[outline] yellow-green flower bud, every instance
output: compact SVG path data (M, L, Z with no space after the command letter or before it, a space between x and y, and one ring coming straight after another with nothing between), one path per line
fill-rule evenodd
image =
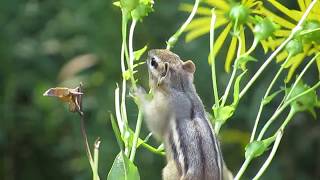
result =
M314 117L316 116L315 109L318 105L319 103L317 95L315 90L313 90L296 99L296 100L290 103L292 109L296 111L296 112L303 111L309 111ZM292 91L292 92L289 98L288 99L292 98L308 90L310 87L302 82L302 80L300 80ZM287 93L291 91L292 88L287 88L286 91Z
M137 7L139 3L139 0L120 0L120 4L121 8L122 9L128 12L128 13Z
M289 41L285 48L288 53L291 57L296 55L302 52L303 52L303 46L302 41L297 39L292 39L294 40Z
M267 38L273 34L275 30L276 30L280 27L278 25L273 22L268 18L264 18L258 22L254 28L253 33L254 31L255 37L255 38L259 40L263 40Z
M318 30L313 32L307 33L303 36L304 41L309 42L307 43L313 42L317 42L315 43L320 44L320 31ZM306 31L310 31L315 30L320 28L320 22L317 20L309 20L311 21L306 21L306 22L303 26L303 30Z
M245 6L240 4L237 4L233 6L232 7L229 12L229 18L234 22L238 21L237 22L238 24L242 24L246 23L250 14L250 10Z

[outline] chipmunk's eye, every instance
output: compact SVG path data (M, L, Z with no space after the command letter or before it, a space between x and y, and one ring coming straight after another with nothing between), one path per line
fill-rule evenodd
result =
M156 61L154 57L152 57L151 60L151 66L152 66L156 69L158 67L158 63Z

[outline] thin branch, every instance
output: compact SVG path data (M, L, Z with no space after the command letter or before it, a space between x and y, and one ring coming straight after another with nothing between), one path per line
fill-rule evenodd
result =
M184 23L173 36L171 36L167 42L167 45L166 49L170 50L175 44L180 36L186 28L189 25L196 13L200 2L200 0L195 0L195 2L192 10L189 16L185 22Z
M211 62L212 80L213 87L214 95L213 93L215 100L215 106L218 107L219 107L219 100L218 89L216 76L215 63L215 55L213 51L214 37L214 27L216 20L216 16L215 11L213 8L211 11L212 15L210 27L210 56Z
M254 180L258 180L269 166L273 158L274 157L277 150L281 141L283 134L283 132L282 131L278 131L275 142L274 143L273 147L270 153L270 154L265 162L256 175L253 179Z
M248 90L256 80L261 74L264 70L270 63L286 45L295 35L298 31L302 29L302 25L306 18L309 14L317 1L318 0L313 0L308 7L298 23L295 28L293 28L288 38L279 46L278 47L269 57L263 64L249 81L247 84L240 93L239 98L241 98Z

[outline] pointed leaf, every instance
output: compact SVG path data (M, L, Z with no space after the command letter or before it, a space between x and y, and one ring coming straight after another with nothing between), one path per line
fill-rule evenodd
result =
M112 113L110 113L110 117L112 128L114 132L117 142L121 150L123 149L123 142L122 140L120 131L118 126L117 125L117 124Z
M146 44L144 47L134 52L134 56L136 61L138 61L143 54L144 54L148 47Z
M246 67L246 64L250 61L256 61L258 60L253 57L249 55L244 55L246 56L241 56L237 61L236 67L239 69L242 69L244 72L247 68Z
M108 180L140 180L140 178L139 173L137 168L128 158L123 152L120 152L115 159L115 160L108 174L107 179Z
M256 157L258 157L264 153L266 149L266 148L263 143L262 141L254 141L250 143L246 146L245 151L245 158L248 159L252 159Z
M318 103L318 99L317 94L315 90L313 90L309 92L298 98L292 102L290 104L293 109L298 112L301 111L307 111L311 113L312 115L312 109L316 108ZM297 84L293 90L291 90L293 88L287 88L286 90L286 94L289 94L290 91L292 91L293 92L289 95L291 96L286 99L288 99L292 98L310 89L310 87L301 80L297 83Z
M225 123L226 120L230 118L233 114L235 109L234 106L223 106L225 107L220 107L216 108L213 110L215 113L215 120L216 122L220 122L221 124L221 125Z
M245 71L240 74L236 79L235 82L234 87L233 100L234 98L232 105L237 105L239 100L239 96L240 82L243 76L247 71L246 69Z
M119 7L121 7L121 5L120 1L116 1L112 3L114 4L112 5Z

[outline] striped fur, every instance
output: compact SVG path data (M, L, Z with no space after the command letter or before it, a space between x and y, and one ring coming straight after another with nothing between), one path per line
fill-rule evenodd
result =
M149 71L149 83L155 95L151 101L142 100L145 117L149 129L155 134L158 139L164 141L166 150L168 164L163 171L163 180L223 180L223 160L218 140L215 135L212 127L206 116L203 104L197 93L193 84L193 79L194 65L189 61L185 69L186 63L180 60L179 56L167 50L150 50L149 57L147 62Z

